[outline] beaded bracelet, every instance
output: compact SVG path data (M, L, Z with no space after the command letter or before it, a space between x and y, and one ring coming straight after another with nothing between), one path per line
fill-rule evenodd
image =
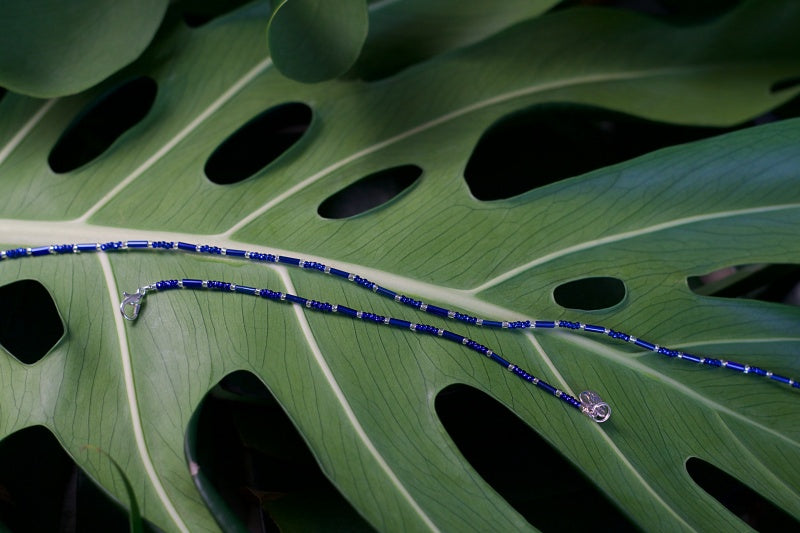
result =
M765 377L800 389L800 382L758 367L733 361L703 357L658 345L625 333L597 325L561 320L534 320L500 321L483 319L422 302L397 293L354 274L316 262L280 255L181 242L163 241L129 240L97 243L52 245L32 248L19 248L0 251L0 260L49 255L90 252L114 252L128 250L150 250L179 251L247 259L254 262L280 264L319 272L345 279L363 288L399 303L427 313L477 326L500 329L565 329L575 332L586 332L603 335L669 357L713 367L722 367L742 373ZM503 366L522 379L553 395L597 422L605 422L610 416L610 407L593 391L583 391L577 399L530 374L516 365L509 362L492 350L464 336L432 326L356 310L345 306L320 302L295 295L212 280L183 279L161 281L139 288L134 294L124 293L120 311L127 320L137 319L145 295L151 292L178 288L193 289L208 289L234 292L301 305L315 311L341 314L352 318L437 336L464 345Z

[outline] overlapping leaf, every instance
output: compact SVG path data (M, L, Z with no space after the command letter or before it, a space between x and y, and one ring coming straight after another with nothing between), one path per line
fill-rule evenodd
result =
M409 295L492 318L565 318L609 324L658 342L797 374L799 311L775 304L702 298L688 291L685 278L737 263L798 262L796 230L800 221L797 144L800 122L790 121L669 149L500 202L484 203L472 198L460 174L476 141L489 125L510 112L548 101L588 103L663 121L727 125L747 120L794 96L796 90L770 91L774 84L800 72L795 32L800 14L793 2L750 3L703 27L676 28L636 15L598 10L564 10L511 28L483 42L436 58L376 84L336 81L310 87L286 80L272 68L262 46L267 10L254 7L194 31L177 24L119 79L144 73L159 82L158 96L150 115L95 161L71 173L56 175L47 166L47 152L71 119L106 87L61 100L42 102L7 94L0 103L0 240L8 245L150 237L279 251L343 266ZM80 464L124 502L127 494L109 463L77 452L86 443L103 448L122 466L138 496L143 516L167 530L205 530L217 527L193 485L183 454L184 431L199 401L220 378L237 369L251 370L268 385L307 440L327 474L370 522L383 530L519 530L529 525L468 466L442 428L431 405L437 392L450 383L474 384L505 403L583 470L638 523L650 530L742 529L746 526L690 481L683 464L692 455L723 467L795 516L800 516L797 391L768 382L646 355L596 338L468 330L469 335L567 391L590 385L613 405L612 421L600 427L488 362L438 340L234 295L181 292L152 296L138 322L126 325L115 311L119 293L159 279L186 277L217 279L282 290L385 314L415 316L358 288L314 273L187 255L128 252L107 257L69 256L0 262L0 282L36 278L49 289L67 325L65 337L44 360L29 368L0 356L0 436L37 423L49 426ZM305 102L315 111L309 133L286 154L252 179L230 186L213 185L203 175L204 160L233 130L266 108L291 101ZM409 162L424 168L420 183L390 204L350 220L321 220L315 209L329 195L373 171ZM552 301L552 290L565 281L596 275L616 276L626 283L626 299L613 309L590 313L567 312ZM504 458L498 442L499 460L537 461L535 457Z

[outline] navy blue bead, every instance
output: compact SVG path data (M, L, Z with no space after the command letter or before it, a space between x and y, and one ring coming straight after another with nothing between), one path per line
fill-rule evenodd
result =
M287 264L295 266L299 266L300 261L301 260L296 258L283 256L278 256L277 259L279 263Z
M465 337L462 336L449 331L445 330L442 336L447 339L460 344L464 342Z
M355 310L345 306L339 305L337 309L339 313L341 313L352 317L356 317L357 315L357 311L355 311Z
M534 323L534 328L554 328L555 326L555 322L553 321L546 321L536 320Z
M113 251L121 249L123 244L122 241L109 241L111 242L102 243L100 248L104 251Z
M722 366L722 362L718 359L710 358L705 358L707 359L703 363L709 366L718 367Z
M256 290L256 288L247 286L239 285L238 284L235 288L235 292L245 294L254 295Z
M640 339L637 338L634 344L643 348L647 349L651 351L655 351L656 348L654 344L651 343L644 340Z
M226 250L226 254L227 256L236 257L244 257L246 253L246 251L245 250L233 249L228 249Z
M349 273L345 271L335 268L330 268L330 273L339 277L345 278L349 278Z
M539 381L536 385L540 388L554 395L557 389L551 385L543 381Z
M744 365L737 362L729 361L728 361L725 367L742 372L744 372Z
M22 248L18 248L16 249L12 249L6 250L6 256L8 259L12 259L24 256L26 255L26 249Z
M389 325L402 328L407 329L409 328L411 324L409 321L392 318L390 318Z
M790 382L790 378L783 376L775 374L771 375L771 379L787 384L791 383Z
M148 248L148 241L140 240L136 240L132 241L127 241L125 245L129 248L137 249L138 248Z
M188 251L192 251L192 252L196 251L196 245L188 243L182 242L178 242L178 249Z
M69 244L62 244L60 245L55 245L54 249L56 253L61 254L72 253L73 251L73 245Z
M397 294L395 292L380 286L377 287L376 293L389 298L394 299Z
M93 252L97 251L97 244L95 243L83 243L77 245L77 248L79 252Z
M751 367L750 372L760 376L765 376L767 373L767 371L761 368L757 367Z
M800 382L796 381L793 382L792 387L796 388L800 388Z
M584 330L588 332L597 333L605 333L605 327L589 324L585 324L584 326Z
M182 279L182 284L184 288L195 289L202 288L202 281L197 279Z
M501 321L488 320L484 320L482 325L485 327L496 328L502 328L503 325Z
M32 256L39 256L46 255L50 254L50 247L48 246L44 246L40 247L32 248L31 253Z
M701 358L691 354L685 353L683 355L682 353L682 358L688 361L697 363L701 363L702 359Z
M291 294L286 294L286 300L295 303L302 305L306 305L305 304L307 300L304 298Z
M433 305L428 305L426 311L427 313L439 316L447 316L448 314L448 310L444 308Z
M493 354L489 357L496 362L502 366L507 368L511 363L502 357L495 353L491 353Z
M580 323L576 322L566 321L561 320L557 322L557 326L561 328L571 329L575 330L580 329Z

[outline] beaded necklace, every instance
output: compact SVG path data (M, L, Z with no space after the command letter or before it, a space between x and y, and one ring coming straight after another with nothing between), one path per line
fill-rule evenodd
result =
M416 300L379 285L361 276L320 263L287 256L213 246L169 241L128 240L101 243L67 244L12 249L0 251L0 261L21 258L75 253L98 252L110 253L131 250L152 250L175 251L240 258L260 263L274 263L323 273L344 279L385 298L429 314L478 326L496 329L559 329L603 335L615 340L635 345L646 350L665 356L711 367L720 367L746 374L764 377L800 389L800 382L758 367L733 361L704 357L658 345L623 332L592 324L560 320L528 320L506 321L489 320L469 315ZM132 321L138 317L147 294L175 289L206 290L233 292L298 305L317 312L339 314L350 318L434 336L463 345L495 362L525 381L548 393L597 422L604 422L610 418L610 407L594 391L582 391L577 399L529 373L492 350L469 338L438 327L353 309L346 306L309 299L297 295L220 281L183 278L160 281L139 287L135 293L123 292L120 312L125 319Z

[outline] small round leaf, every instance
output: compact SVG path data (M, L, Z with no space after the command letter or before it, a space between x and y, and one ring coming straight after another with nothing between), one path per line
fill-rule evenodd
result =
M334 4L320 0L286 0L275 9L268 26L268 42L273 62L277 69L287 77L301 82L312 83L335 78L348 70L358 58L367 35L368 17L366 2L362 0L343 0Z

